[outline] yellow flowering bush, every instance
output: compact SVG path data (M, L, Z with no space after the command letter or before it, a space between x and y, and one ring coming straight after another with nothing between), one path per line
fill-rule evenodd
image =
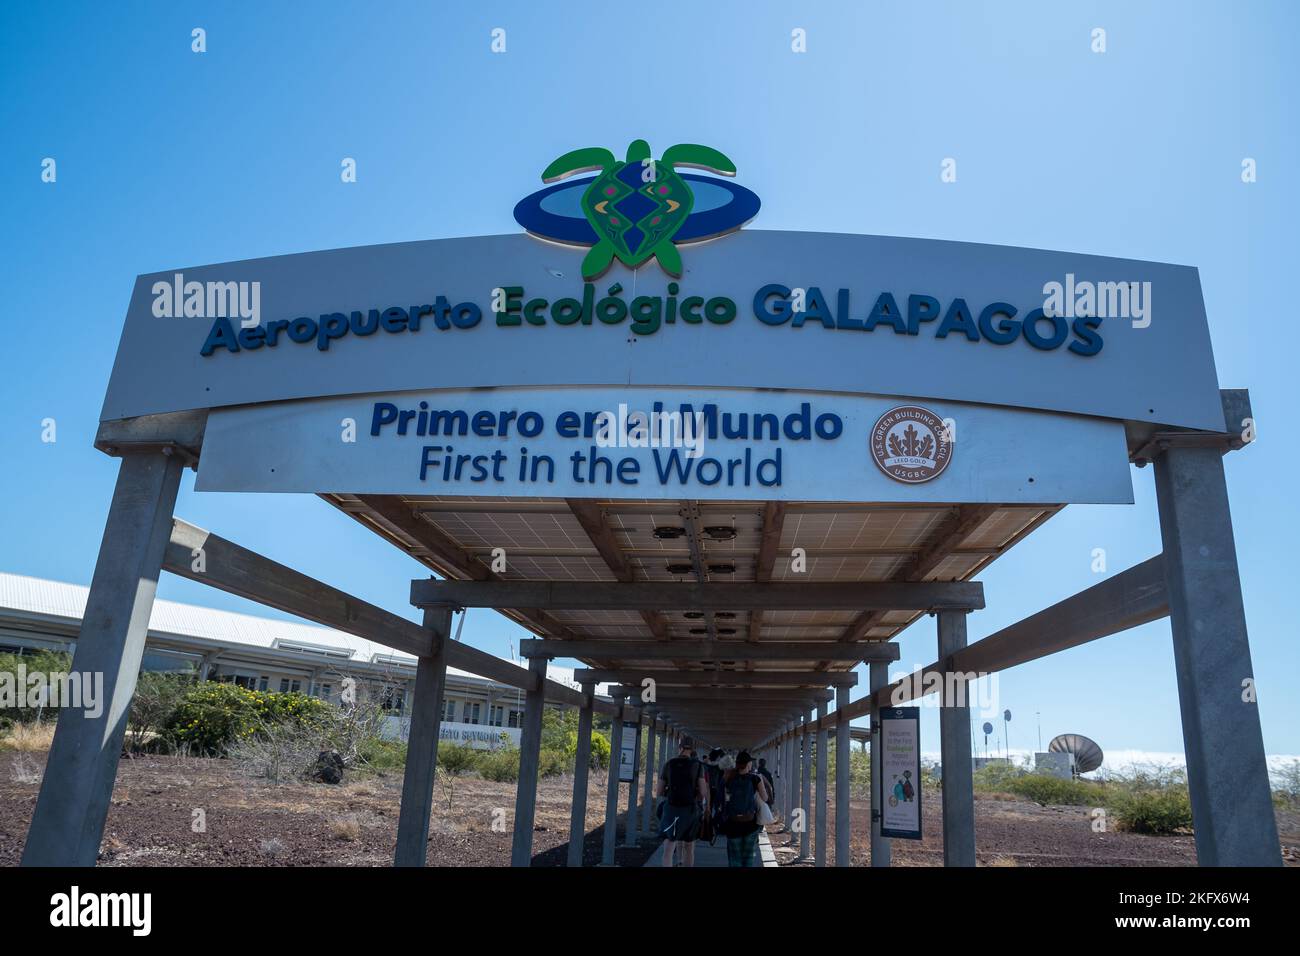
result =
M193 751L214 755L225 754L231 744L259 733L268 727L288 722L304 726L319 722L325 714L326 702L300 693L279 693L250 690L230 683L208 681L197 684L185 694L168 722L167 733L176 745L186 745Z

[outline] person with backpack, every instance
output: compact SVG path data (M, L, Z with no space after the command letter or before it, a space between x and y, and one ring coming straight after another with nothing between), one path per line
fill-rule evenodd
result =
M766 758L759 758L758 763L757 772L763 779L766 785L768 793L767 803L772 806L775 800L775 788L772 773L766 768Z
M693 867L695 842L699 837L708 799L708 787L704 767L693 755L693 742L688 736L681 740L678 756L666 761L661 771L658 795L664 798L659 819L659 835L664 845L662 865L668 867L673 866L673 855L677 843L683 843L683 866Z
M761 826L758 820L758 800L769 802L769 792L764 778L752 770L752 758L748 752L742 751L736 756L734 769L726 771L723 783L724 801L721 810L721 831L727 838L728 867L756 867L756 847Z

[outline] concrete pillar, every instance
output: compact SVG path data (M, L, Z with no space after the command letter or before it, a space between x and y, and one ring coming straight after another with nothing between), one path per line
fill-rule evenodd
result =
M816 799L815 803L816 821L815 866L824 868L827 858L828 822L827 816L828 798L828 732L825 725L828 715L829 699L823 699L818 703L818 713L819 721L816 733ZM828 698L829 694L823 696Z
M623 720L623 705L624 697L619 696L614 698L617 709L611 730L611 751L608 772L608 777L605 822L603 840L602 865L612 867L615 863L616 833L617 823L617 807L619 792L619 767Z
M784 723L775 747L777 762L774 772L776 777L777 807L783 816L783 831L786 820L785 816L788 808L787 793L788 772L786 754L786 742L785 735L788 729L788 723Z
M803 716L803 722L800 739L801 750L801 794L800 805L804 812L803 829L800 838L800 859L808 859L811 853L812 817L812 738L810 734L812 714L811 708Z
M889 683L887 662L873 662L869 665L869 683L873 701L870 717L870 801L871 807L870 866L875 867L889 867L891 862L891 840L881 834L882 820L882 785L881 774L882 758L881 731L877 707L874 702L875 694Z
M837 868L850 866L851 853L850 804L850 778L851 760L850 721L843 716L849 704L850 690L849 686L838 686L837 691L836 708L840 717L836 726L836 824L835 839Z
M586 814L593 714L592 700L595 684L585 681L580 687L585 700L579 710L578 738L576 747L569 845L566 866L579 868L582 864L586 829Z
M527 867L531 865L540 748L545 697L547 658L538 656L530 659L529 670L535 679L536 687L527 692L521 733L519 774L514 819L511 865L515 867Z
M1255 694L1253 672L1221 450L1210 447L1170 447L1155 459L1155 480L1163 546L1175 662L1198 863L1203 866L1280 866L1281 857Z
M641 730L639 711L636 726L638 732L635 738L633 768L633 778L629 785L625 827L625 846L631 847L637 845L639 824L638 815L638 790L640 779L640 766L643 734Z
M676 755L676 750L670 753L668 749L669 745L669 732L665 723L660 733L659 744L658 748L659 752L658 761L660 768L671 757ZM658 770L656 767L656 786L657 788Z
M206 653L202 658L198 670L198 681L202 682L208 680L214 668L219 656L218 650Z
M654 784L657 778L656 753L656 719L657 709L649 708L650 721L646 731L646 760L645 777L643 785L642 816L641 832L647 836L652 833L653 813L655 801L654 794Z
M974 808L969 709L965 685L952 685L953 693L960 694L960 706L954 706L958 701L945 699L950 685L945 679L940 716L944 853L944 866L976 866ZM947 610L938 612L938 653L940 666L947 670L949 657L967 645L966 611Z
M129 706L134 693L164 552L170 537L173 512L183 464L180 456L155 452L127 453L122 459L70 671L104 676L100 714L91 718L85 709L61 708L22 858L24 866L93 866L97 858L125 732Z
M796 737L797 719L788 722L784 744L785 754L784 758L782 807L785 820L785 830L790 831L793 811L797 804L798 769L796 758Z
M446 657L442 646L450 638L451 608L427 608L423 614L424 626L434 633L436 655L418 658L414 697L411 707L407 757L404 773L394 865L400 867L420 867L425 866L436 769L446 670Z

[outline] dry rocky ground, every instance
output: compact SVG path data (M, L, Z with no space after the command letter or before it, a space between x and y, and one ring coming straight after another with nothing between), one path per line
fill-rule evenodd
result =
M101 866L389 866L395 839L401 783L400 773L355 777L338 786L310 783L270 784L241 776L227 760L154 756L122 760L101 851ZM978 858L981 865L1195 865L1192 836L1154 837L1120 833L1093 833L1087 807L1043 807L1017 800L981 796L977 803ZM430 866L506 866L509 860L515 785L441 775L436 788L428 856ZM37 794L45 753L0 752L0 867L17 865ZM563 865L567 851L572 779L555 776L540 783L534 837L535 865ZM938 794L925 793L922 842L893 841L893 863L904 866L940 865L943 857ZM599 861L606 791L604 774L593 774L588 799L584 859L589 865ZM868 803L853 800L853 865L869 864ZM1300 814L1278 812L1284 852L1292 866L1300 862ZM654 848L618 849L620 865L639 866ZM793 863L796 852L773 826L772 841L782 864ZM626 785L620 791L619 807L626 806Z
M306 782L275 785L245 777L226 760L151 756L122 760L105 829L100 866L389 866L393 857L402 779L400 773L358 776L336 786ZM435 791L428 856L430 866L505 866L509 864L515 786L468 776L452 779L441 773ZM17 866L37 794L45 753L0 752L0 866ZM572 777L554 777L540 782L535 819L534 865L565 865L572 797ZM591 774L584 859L589 865L600 861L606 791L604 774ZM618 848L619 865L640 865L651 850ZM203 830L195 832L196 811L202 811ZM620 787L620 807L626 806L627 786Z
M1190 833L1167 836L1152 836L1120 832L1094 832L1090 808L1072 806L1043 806L1004 794L976 794L977 864L983 866L1196 866L1194 839ZM892 866L940 866L943 861L940 791L927 789L922 802L922 841L896 840L891 841ZM853 866L870 866L869 803L865 797L851 800L852 832L850 849ZM1284 859L1288 865L1300 866L1300 813L1276 811ZM812 865L798 858L798 843L774 826L770 838L781 865ZM828 814L828 862L835 863L833 807Z

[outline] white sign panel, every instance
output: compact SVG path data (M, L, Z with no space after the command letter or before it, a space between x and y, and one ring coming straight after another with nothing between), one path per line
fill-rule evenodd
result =
M882 809L881 834L893 838L921 839L921 806L922 792L920 771L919 722L919 707L881 709L879 714L882 752L880 779L883 793L880 805Z
M439 741L479 749L496 749L509 746L519 747L521 739L521 729L443 721L439 727ZM409 736L411 719L407 718L387 717L381 733L386 739L399 739L405 742Z
M619 782L632 782L636 779L638 738L640 729L638 725L631 725L625 724L622 728L622 739L620 753Z
M1123 425L1114 421L952 402L836 394L718 389L624 388L429 390L215 410L209 417L196 487L202 491L666 499L1030 503L1132 503L1132 487Z

